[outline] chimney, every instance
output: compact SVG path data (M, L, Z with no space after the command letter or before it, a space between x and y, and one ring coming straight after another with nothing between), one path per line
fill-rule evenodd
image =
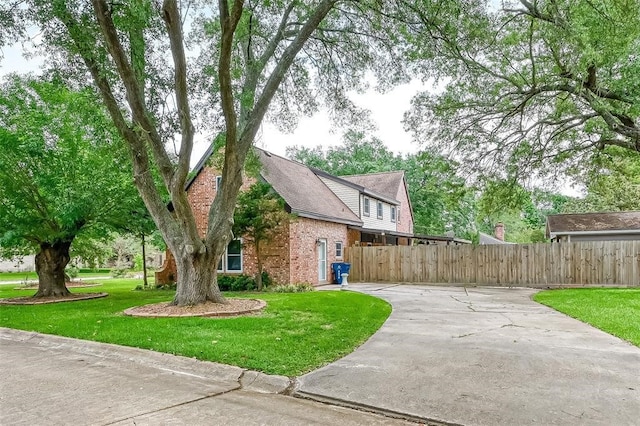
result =
M495 238L500 239L498 240L504 241L504 224L501 222L500 222L496 224L494 230L494 234Z

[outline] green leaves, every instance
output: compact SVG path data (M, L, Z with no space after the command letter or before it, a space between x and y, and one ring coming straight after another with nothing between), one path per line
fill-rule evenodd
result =
M268 241L274 236L277 231L279 226L289 220L290 215L285 212L285 202L273 189L268 183L261 181L257 181L246 191L240 193L238 197L237 205L234 216L233 232L236 237L244 236L254 244L258 244L263 241Z
M437 52L435 61L431 54L411 58L427 76L435 76L448 81L445 91L437 95L416 97L407 121L419 140L427 136L445 153L463 161L481 181L483 175L495 175L527 182L535 172L543 177L588 161L596 145L616 145L636 152L640 130L640 58L637 54L640 43L640 4L638 0L587 2L561 1L507 1L499 11L478 1L472 4L476 7L461 6L459 15L438 17L447 22L462 22L455 30L426 14L419 16L419 23L413 29L411 42L429 46ZM427 1L423 1L424 7L434 7Z
M31 245L60 240L71 240L82 233L94 237L104 237L109 226L122 217L128 216L134 204L141 205L130 176L126 150L91 91L71 91L55 79L28 79L11 75L0 90L0 109L4 112L0 116L0 204L0 246L6 251L27 251Z

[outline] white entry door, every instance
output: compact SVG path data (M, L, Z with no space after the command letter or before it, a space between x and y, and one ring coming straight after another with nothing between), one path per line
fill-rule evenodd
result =
M327 280L327 241L323 239L320 239L318 245L318 278L319 282L323 282Z

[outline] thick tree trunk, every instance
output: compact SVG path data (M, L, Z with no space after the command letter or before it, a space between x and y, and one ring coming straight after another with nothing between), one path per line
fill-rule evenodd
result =
M35 265L38 276L39 284L38 292L33 297L56 297L69 295L70 293L65 284L65 268L70 260L69 250L71 245L71 241L59 241L52 244L46 243L42 243L40 247L40 251L35 258Z
M179 306L189 306L210 301L217 303L228 303L220 291L217 284L217 264L218 256L203 254L185 254L181 256L175 256L178 282L176 293L172 304Z

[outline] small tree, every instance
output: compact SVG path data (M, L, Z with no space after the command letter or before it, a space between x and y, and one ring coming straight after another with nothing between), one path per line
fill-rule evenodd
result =
M285 211L285 201L273 189L267 182L258 181L245 192L239 194L235 213L233 230L235 235L243 235L245 243L251 244L255 247L257 263L256 282L258 290L262 290L263 285L262 278L263 266L261 248L263 244L271 241L276 236L278 228L284 223L288 221L292 216Z

